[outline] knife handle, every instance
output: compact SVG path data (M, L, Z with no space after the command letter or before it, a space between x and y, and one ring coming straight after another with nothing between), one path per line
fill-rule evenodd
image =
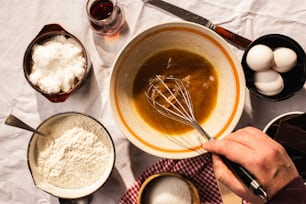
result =
M215 26L214 31L220 35L227 40L235 45L238 45L240 48L245 49L250 45L252 41L248 39L230 31L220 26L216 25Z

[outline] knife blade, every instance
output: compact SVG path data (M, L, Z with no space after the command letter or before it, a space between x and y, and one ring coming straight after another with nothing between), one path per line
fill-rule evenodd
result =
M147 3L157 7L175 15L183 19L184 20L200 24L214 31L235 46L241 49L246 49L248 46L252 41L246 38L224 28L220 26L216 25L215 25L209 20L203 17L184 9L169 3L162 0L143 0L144 3Z

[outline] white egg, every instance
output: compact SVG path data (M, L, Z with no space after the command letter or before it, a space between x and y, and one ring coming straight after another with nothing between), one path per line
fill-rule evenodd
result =
M246 62L250 69L254 70L255 71L261 71L270 69L273 65L274 63L274 59L273 50L269 47L265 45L261 44L258 44L250 48L250 49L247 54L246 58Z
M297 63L297 54L291 49L284 47L279 47L274 50L274 64L273 69L278 72L283 73L290 71Z
M258 72L255 72L254 77L254 84L258 91L259 92L267 96L271 96L279 94L283 89L284 87L284 83L283 79L279 73L271 69L267 70Z

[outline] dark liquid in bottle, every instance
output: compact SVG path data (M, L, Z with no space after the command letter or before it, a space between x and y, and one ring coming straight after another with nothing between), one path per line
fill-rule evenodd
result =
M98 20L102 20L107 18L112 14L113 10L114 7L112 2L108 0L96 0L92 5L90 9L90 13L92 17Z
M108 0L95 0L91 5L89 9L89 12L92 18L91 18L90 22L93 28L97 33L105 35L113 35L117 33L121 28L125 22L123 14L121 10L118 6L114 5L112 1Z

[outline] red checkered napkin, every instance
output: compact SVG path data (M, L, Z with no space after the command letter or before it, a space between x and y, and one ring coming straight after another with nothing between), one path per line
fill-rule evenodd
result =
M201 204L221 204L222 200L221 195L218 188L213 169L212 163L211 154L207 153L200 156L192 158L180 160L166 159L162 159L158 161L146 170L138 177L134 183L120 199L119 204L137 204L137 198L139 190L143 182L151 175L163 172L173 172L178 173L182 175L191 181L198 189L200 196L201 200Z

